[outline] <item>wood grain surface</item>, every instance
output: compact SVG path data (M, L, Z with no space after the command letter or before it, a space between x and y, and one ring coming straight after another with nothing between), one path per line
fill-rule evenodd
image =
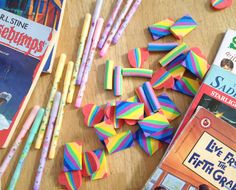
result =
M129 67L127 56L128 50L137 47L146 47L148 42L153 41L147 29L148 26L165 18L170 17L176 20L185 14L189 14L198 22L198 27L182 40L192 47L199 47L210 63L212 62L222 39L223 35L227 28L236 29L236 3L230 8L220 11L214 11L210 6L210 0L143 0L140 6L117 45L111 47L106 57L101 59L96 54L83 100L83 105L87 103L104 104L109 101L115 100L125 99L134 95L134 89L143 83L145 79L136 78L130 77L124 78L123 89L123 96L119 98L115 98L112 91L106 91L103 89L104 69L104 64L107 59L113 59L116 65L121 65L124 67ZM141 189L156 167L165 151L165 147L150 157L145 154L138 145L134 147L108 156L107 157L110 173L109 177L102 180L92 181L84 178L81 189L92 190L132 190ZM33 93L19 125L8 148L0 150L0 161L2 161L14 140L31 108L35 105L46 106L53 80L55 69L59 56L63 52L67 54L67 62L70 60L75 60L84 17L87 12L92 12L95 4L95 0L67 0L65 12L54 69L52 75L44 74L42 75ZM81 109L76 110L73 105L66 105L64 119L55 160L47 160L41 186L41 190L53 190L64 189L57 182L57 176L62 168L63 160L63 143L79 140L83 141L83 150L92 150L104 147L99 141L93 129L88 129L84 124ZM16 187L17 190L28 190L32 189L41 152L36 150L32 147L24 165L21 175ZM191 98L173 91L167 91L178 107L184 114L191 101ZM2 189L6 190L24 144L24 142L17 152L2 180ZM156 70L160 67L158 60L165 54L161 53L152 53L149 59L145 64L145 68ZM107 19L116 0L104 0L101 16ZM177 127L182 117L181 117L172 122L172 125ZM126 125L121 131L129 129L135 131L137 126L130 127ZM175 40L172 36L159 41L163 42ZM59 89L62 90L62 84ZM157 91L158 94L163 91Z

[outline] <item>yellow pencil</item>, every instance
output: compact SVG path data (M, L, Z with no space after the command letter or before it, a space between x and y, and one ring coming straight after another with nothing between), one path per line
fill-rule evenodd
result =
M35 147L36 149L40 149L42 144L48 122L52 106L54 98L55 95L57 91L58 85L60 81L63 71L66 59L66 54L61 54L60 57L59 61L55 75L55 76L52 88L50 94L50 95L45 112L37 137Z
M80 41L79 50L78 48L77 58L74 69L72 76L72 80L71 81L69 90L67 99L67 103L72 103L75 89L76 81L79 69L81 62L84 49L87 36L88 36L89 28L91 20L91 14L87 13L85 17L85 18L82 30Z
M71 60L68 64L65 78L64 83L62 95L60 103L59 108L58 114L55 126L52 140L49 153L49 159L53 159L55 156L56 149L58 141L58 139L62 123L64 112L64 107L66 102L66 98L68 93L70 83L73 69L74 65L74 64Z

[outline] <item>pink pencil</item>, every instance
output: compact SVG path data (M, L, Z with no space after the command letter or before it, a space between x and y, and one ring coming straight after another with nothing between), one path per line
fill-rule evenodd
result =
M101 50L99 55L102 57L104 57L106 54L110 46L113 39L121 24L127 13L128 12L131 5L133 1L134 0L127 0L127 1L119 16L114 25L104 45L102 49Z
M5 158L1 166L0 167L0 181L10 162L14 155L15 155L16 151L21 143L27 132L30 128L40 108L39 106L34 106L30 114L26 120L20 132L11 148Z
M128 25L135 12L136 12L142 0L136 0L132 7L131 8L124 21L117 32L112 41L112 44L116 44L121 36Z
M101 49L102 49L103 46L106 40L111 29L117 15L120 8L122 4L123 0L117 0L116 4L113 9L112 12L112 13L108 21L107 22L107 23L101 38L98 44L98 48Z
M86 66L83 78L82 77L82 81L77 97L75 107L78 108L81 106L83 96L86 86L87 80L88 82L89 73L91 69L92 64L95 52L98 42L101 32L104 21L104 19L103 18L99 18L97 24L94 35L93 40L92 46L91 49Z

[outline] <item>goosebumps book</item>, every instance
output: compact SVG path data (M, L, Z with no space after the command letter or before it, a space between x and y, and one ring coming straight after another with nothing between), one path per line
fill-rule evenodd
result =
M17 125L27 103L39 77L53 46L53 39L54 35L52 29L43 25L37 23L0 9L0 148L5 148L14 132Z
M236 134L236 129L207 110L203 107L199 107L196 112L186 126L161 162L159 166L155 171L151 178L149 179L144 188L146 190L157 189L176 190L213 190L217 189L222 190L236 190L236 142L235 138Z
M59 33L61 28L63 16L64 16L64 12L66 1L67 0L0 0L0 8L18 15L36 22L47 26L55 29ZM58 41L56 38L55 42L54 47L52 51L49 56L45 66L43 70L45 72L51 72L52 67L57 47Z

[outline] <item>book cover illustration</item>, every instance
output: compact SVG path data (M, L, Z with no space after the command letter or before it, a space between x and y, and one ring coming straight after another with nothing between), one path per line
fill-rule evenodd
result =
M34 87L35 83L39 76L45 63L42 61L52 39L52 29L6 11L0 8L0 147L3 147L9 136L11 136L14 131L25 106L29 95Z
M203 107L199 107L194 115L164 158L147 183L144 188L145 190L162 188L168 190L213 190L217 189L222 190L236 190L236 142L235 138L236 134L236 129L207 110Z
M0 8L18 15L36 22L47 26L53 28L58 31L60 31L61 26L64 12L65 4L65 0L1 0L0 4ZM46 64L43 71L46 72L51 72L52 66L54 59L55 54L58 40L56 40L54 48L49 56Z

